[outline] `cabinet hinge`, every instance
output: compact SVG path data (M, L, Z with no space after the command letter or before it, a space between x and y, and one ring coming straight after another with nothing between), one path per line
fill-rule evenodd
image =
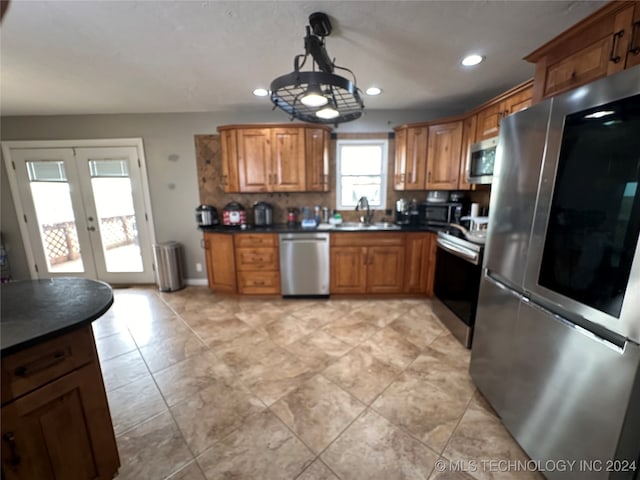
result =
M11 161L12 167L15 171L16 169L15 162L13 161Z
M156 269L155 264L152 263L152 269L155 273Z
M37 273L39 273L39 270L37 264L34 264L34 268Z
M145 219L148 223L148 216L146 212L145 213Z
M141 161L139 157L137 160L138 163L138 167L141 168Z
M26 214L23 214L24 222L27 223L27 218Z
M72 150L74 158L76 155L76 148L74 147L71 148Z

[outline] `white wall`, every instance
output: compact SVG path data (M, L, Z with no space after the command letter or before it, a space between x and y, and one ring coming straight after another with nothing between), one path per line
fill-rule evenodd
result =
M196 228L194 210L199 201L194 142L194 134L215 134L217 125L244 123L262 123L287 122L288 118L280 112L274 112L269 109L253 112L230 112L60 116L3 117L0 124L0 137L3 141L12 140L65 140L139 137L143 139L149 177L149 183L157 242L173 240L183 244L186 270L185 275L188 279L206 278L206 272L199 273L194 269L197 262L204 264L204 253L200 246L201 233ZM363 118L353 122L340 125L336 132L344 133L378 132L391 131L393 127L403 123L419 122L442 117L459 112L445 111L432 112L416 111L367 111ZM0 228L8 246L14 278L25 279L29 276L17 221L6 176L4 165L2 169Z

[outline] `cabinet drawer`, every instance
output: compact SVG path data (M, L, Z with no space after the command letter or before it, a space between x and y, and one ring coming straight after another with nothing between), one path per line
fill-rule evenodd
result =
M277 236L274 234L239 234L235 236L235 247L264 247L277 246Z
M403 233L383 233L379 232L363 233L340 233L330 234L331 246L353 246L357 247L364 246L379 246L396 245L400 246L404 245L404 238Z
M249 294L280 294L280 277L279 272L275 271L267 272L261 272L256 271L252 272L238 272L238 287L240 293Z
M2 359L2 404L7 402L37 388L77 368L94 360L95 356L93 336L89 325L72 332L34 346L21 351Z
M266 248L236 248L236 267L238 271L271 271L278 270L278 249L271 247Z

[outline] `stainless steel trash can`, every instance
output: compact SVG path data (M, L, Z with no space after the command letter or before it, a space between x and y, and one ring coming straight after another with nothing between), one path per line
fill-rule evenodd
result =
M183 280L181 258L181 244L172 241L153 245L155 263L156 267L156 277L159 290L165 292L178 290L184 287Z

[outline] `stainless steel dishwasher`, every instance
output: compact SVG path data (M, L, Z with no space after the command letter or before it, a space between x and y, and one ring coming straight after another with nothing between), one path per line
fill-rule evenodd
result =
M329 233L309 233L288 233L279 235L279 246L281 281L281 296L329 296L329 270L330 266Z

